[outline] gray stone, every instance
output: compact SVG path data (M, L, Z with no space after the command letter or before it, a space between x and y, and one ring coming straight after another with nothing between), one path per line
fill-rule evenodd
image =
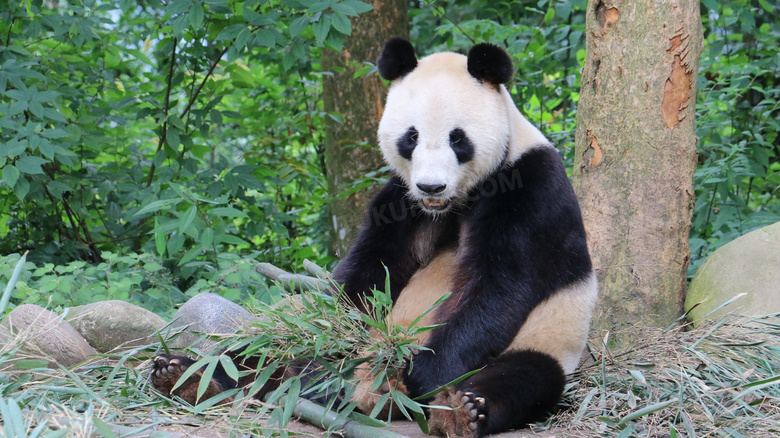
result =
M211 352L217 346L217 342L209 339L203 339L202 334L233 334L244 325L258 319L249 312L238 305L218 295L210 293L200 293L183 304L174 316L171 326L177 328L189 325L188 329L173 341L171 345L176 348L189 347L194 347L205 353Z
M714 312L709 318L714 318L729 313L752 316L780 312L780 222L740 237L718 249L700 266L689 288L685 304L686 312L699 302L700 304L690 312L691 319L697 321L731 299L740 296L730 304Z
M47 359L51 368L57 363L67 366L72 366L86 361L89 356L97 353L77 331L68 323L60 320L58 315L39 306L26 303L15 308L3 319L0 342L7 346L12 345L21 345L20 351L14 359L25 358Z
M66 319L88 342L92 347L101 352L107 352L120 347L125 348L130 348L148 344L157 341L156 337L150 337L154 332L163 327L166 323L164 319L154 313L135 305L119 300L109 300L69 308Z

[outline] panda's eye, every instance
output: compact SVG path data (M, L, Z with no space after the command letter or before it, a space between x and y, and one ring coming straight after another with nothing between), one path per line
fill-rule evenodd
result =
M459 164L462 164L471 160L474 154L474 148L470 140L463 129L459 128L454 128L449 135L450 145L456 155Z
M410 127L403 136L399 139L397 143L397 147L399 155L408 160L411 160L413 152L418 142L419 133L414 127Z

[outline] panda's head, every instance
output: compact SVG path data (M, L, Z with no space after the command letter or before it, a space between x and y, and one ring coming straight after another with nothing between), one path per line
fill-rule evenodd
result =
M392 82L378 131L379 144L385 159L406 184L410 195L424 211L433 214L443 213L466 199L468 192L507 161L516 159L519 152L512 149L519 137L526 137L523 144L545 142L544 137L521 116L503 85L511 79L513 72L511 60L505 51L496 46L485 43L474 46L467 56L449 52L433 54L418 61L410 42L400 39L391 39L386 44L377 64L380 76Z

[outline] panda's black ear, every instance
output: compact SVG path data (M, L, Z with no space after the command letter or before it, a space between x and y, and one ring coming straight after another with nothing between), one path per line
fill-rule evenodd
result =
M468 54L467 61L468 72L478 80L497 85L506 83L511 80L513 73L513 67L511 59L504 49L489 43L481 43L472 47Z
M401 38L394 37L387 41L377 61L377 67L380 74L385 80L394 80L405 75L414 70L417 65L417 61L412 44L408 41Z

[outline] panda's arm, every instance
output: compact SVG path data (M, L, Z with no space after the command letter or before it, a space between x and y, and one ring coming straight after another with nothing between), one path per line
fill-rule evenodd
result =
M393 302L420 265L411 254L412 243L420 214L414 210L407 198L408 189L398 177L394 176L371 202L361 230L346 257L342 259L333 272L333 278L344 286L344 295L361 310L366 311L362 304L362 295L372 289L385 290L386 268L390 275L390 285Z
M531 311L541 302L557 291L590 275L591 269L579 207L557 151L551 147L541 147L528 152L513 166L500 171L487 180L471 197L475 199L461 231L467 237L462 240L452 296L439 309L439 321L447 324L433 331L426 345L433 351L421 351L413 360L406 384L413 396L421 395L483 365L487 358L498 356L508 347Z

